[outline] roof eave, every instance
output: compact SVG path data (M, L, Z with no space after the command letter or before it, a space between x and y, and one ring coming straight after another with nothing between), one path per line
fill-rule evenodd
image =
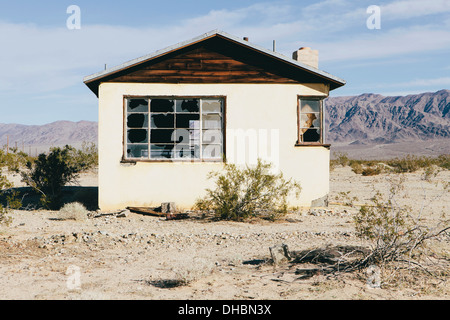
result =
M332 90L337 88L346 84L346 81L324 71L287 57L277 52L272 51L260 46L251 43L247 41L219 30L213 30L190 40L184 41L168 47L156 51L150 54L134 59L117 66L106 69L83 78L83 82L86 84L101 80L103 78L126 69L147 61L151 60L182 48L188 46L215 36L219 36L228 40L230 40L241 45L258 51L269 56L305 70L318 75L329 81L331 80L337 87L329 89Z

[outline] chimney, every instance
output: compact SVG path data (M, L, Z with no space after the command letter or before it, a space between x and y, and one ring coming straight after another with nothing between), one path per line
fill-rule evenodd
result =
M244 37L243 40L245 41L249 41L249 38L248 37Z
M301 47L301 48L294 52L293 53L293 59L308 65L315 68L318 68L318 50L312 50L311 48L307 47Z

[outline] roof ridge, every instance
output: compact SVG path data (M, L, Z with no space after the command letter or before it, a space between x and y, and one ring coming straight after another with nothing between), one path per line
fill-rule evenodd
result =
M339 84L338 86L345 85L346 81L327 72L298 61L279 53L248 41L218 29L214 29L191 39L176 43L176 44L157 50L151 53L128 61L121 64L84 77L82 81L86 84L99 80L102 78L123 70L137 65L164 55L177 50L208 39L215 36L221 37L227 40L249 48L260 53L302 69L325 78Z

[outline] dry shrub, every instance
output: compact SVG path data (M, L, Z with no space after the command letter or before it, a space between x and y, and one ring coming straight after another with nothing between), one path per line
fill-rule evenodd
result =
M420 169L423 169L425 173L425 180L432 176L437 174L435 173L443 169L444 170L450 170L450 155L444 154L437 157L432 157L408 155L388 160L363 160L349 159L346 154L338 153L335 159L330 161L330 168L333 169L338 165L343 166L350 166L355 174L360 174L367 176L377 175L383 173L408 173L415 172Z
M190 263L186 264L179 268L173 269L171 270L175 272L175 280L182 285L186 285L193 282L198 280L211 274L213 267L212 263L204 259L197 258Z
M59 219L64 220L69 220L84 221L88 219L88 216L89 212L81 203L77 202L73 202L71 203L66 204L59 210L58 217Z
M248 166L242 169L233 164L226 164L224 172L214 172L210 173L209 178L216 178L215 190L207 189L207 197L200 199L196 202L196 208L205 213L213 212L216 218L227 220L231 220L242 221L254 217L266 218L271 220L275 220L287 213L288 205L287 198L292 193L298 197L301 190L300 184L291 179L285 180L282 173L274 174L271 171L271 163L265 163L258 159L257 165L253 167Z
M198 280L211 274L213 270L213 265L211 262L201 258L195 258L192 260L183 262L179 265L171 268L171 270L174 274L173 278L145 281L149 284L161 288L171 288L189 285L193 282Z
M448 259L432 249L431 244L435 241L445 241L450 229L450 221L443 216L434 226L425 225L421 216L424 205L420 211L411 208L398 205L397 199L403 195L404 185L404 176L399 176L390 180L390 187L388 195L384 196L378 192L372 199L372 205L362 206L360 210L354 217L357 236L370 243L370 251L365 257L356 263L353 267L364 268L374 264L383 270L397 271L404 270L417 274L418 272L436 278L449 277L446 273L441 271L448 268ZM441 195L448 193L445 185Z

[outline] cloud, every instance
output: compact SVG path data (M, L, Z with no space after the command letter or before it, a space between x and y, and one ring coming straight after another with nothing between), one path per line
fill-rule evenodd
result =
M367 18L366 7L349 0L326 0L306 6L290 3L262 2L235 9L210 10L207 14L187 18L175 24L157 26L137 27L102 25L82 25L80 30L69 30L65 27L55 28L38 26L33 24L0 22L0 41L2 48L0 63L0 94L20 94L26 86L28 94L51 92L82 84L82 77L102 70L105 63L109 66L113 66L198 35L210 30L218 28L238 36L248 36L252 42L269 45L275 38L278 51L290 56L291 52L301 46L310 46L320 50L320 61L333 62L393 58L413 53L424 53L433 51L450 49L450 30L446 24L450 23L449 19L435 22L434 25L419 25L420 21L414 22L408 26L369 32L364 24ZM422 1L393 1L381 6L382 19L404 19L418 16L450 12L450 0Z
M442 88L450 86L450 77L438 77L440 78L422 79L416 79L409 81L401 83L396 83L395 86L408 87L422 87L437 86L441 86Z
M388 4L381 6L381 11L382 19L408 19L418 17L422 17L428 15L450 13L450 0L435 0L431 1L415 0L404 0L402 1L394 1Z
M168 38L174 40L174 33L184 34L175 28L164 33L157 29L147 28L133 28L122 26L92 25L83 25L80 30L69 30L65 28L56 28L40 27L30 24L15 24L2 22L0 26L0 42L2 46L0 65L1 72L0 77L0 91L7 92L21 91L25 85L29 93L57 90L69 87L82 81L82 76L101 70L105 63L112 65L118 64L161 48L160 45L170 45Z
M321 57L322 61L364 60L389 58L414 54L430 52L443 49L450 50L450 30L442 30L429 27L411 27L409 28L395 28L380 34L362 34L354 36L348 39L326 43L318 43L314 45L320 49Z

